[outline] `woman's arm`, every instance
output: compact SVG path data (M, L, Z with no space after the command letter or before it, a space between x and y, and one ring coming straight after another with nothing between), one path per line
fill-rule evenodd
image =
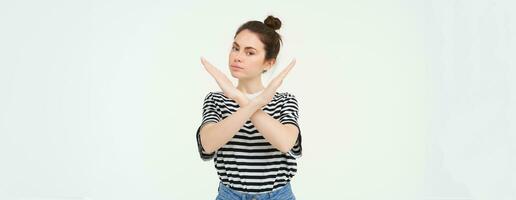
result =
M271 145L282 152L287 153L295 144L298 134L298 129L295 125L291 124L283 124L278 120L273 118L273 117L259 109L251 115L251 121L258 130ZM241 99L243 100L239 100L241 106L246 106L253 102L246 99Z
M207 153L211 153L217 150L231 139L250 117L254 125L263 135L266 140L279 150L283 152L288 152L293 145L296 139L298 130L291 125L284 125L267 114L260 109L269 102L273 97L277 88L280 86L283 80L296 63L295 59L277 76L273 79L261 94L253 100L249 100L239 91L234 87L229 79L225 75L203 58L201 58L201 61L207 71L213 76L224 93L227 97L235 100L241 106L238 110L230 116L221 121L214 124L208 124L201 127L200 133L201 143L204 149Z
M216 123L208 123L202 126L200 130L200 134L201 142L202 146L207 153L211 153L216 151L230 140L241 128L250 117L254 113L262 107L261 105L256 102L252 101L248 101L245 106L240 106L240 108L235 112L221 121Z
M269 143L276 148L282 152L287 153L295 144L298 134L298 129L295 125L291 124L283 124L278 121L268 114L260 110L251 115L251 120L254 125Z

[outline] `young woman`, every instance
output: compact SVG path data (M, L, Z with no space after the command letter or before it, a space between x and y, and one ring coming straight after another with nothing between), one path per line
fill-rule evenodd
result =
M229 56L229 68L233 77L238 79L238 84L235 88L232 83L225 75L202 57L201 61L207 71L216 81L222 92L209 92L204 99L202 121L196 133L198 149L201 158L206 161L213 159L220 180L217 199L295 199L290 183L297 171L296 159L301 157L302 150L300 129L298 123L298 106L296 97L292 93L276 91L288 73L295 64L295 59L277 76L265 88L262 83L261 75L271 68L275 63L280 49L281 37L275 30L281 28L281 22L277 17L269 16L263 22L257 21L249 21L240 26L236 32Z

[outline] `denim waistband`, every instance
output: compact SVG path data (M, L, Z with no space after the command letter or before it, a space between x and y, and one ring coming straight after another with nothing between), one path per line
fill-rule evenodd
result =
M287 184L276 189L270 192L258 193L248 193L234 190L220 182L219 181L219 186L218 193L219 191L219 196L223 196L227 198L230 198L246 200L250 200L257 199L255 200L270 199L276 199L280 197L290 197L294 200L294 195L293 195L290 182L287 182Z

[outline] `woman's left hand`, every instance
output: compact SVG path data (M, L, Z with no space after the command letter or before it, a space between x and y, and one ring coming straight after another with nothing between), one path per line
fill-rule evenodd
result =
M264 106L268 104L273 98L276 93L277 88L281 85L284 79L292 68L293 68L297 60L293 59L289 65L278 75L273 79L271 81L261 94L252 100L253 101L261 106Z

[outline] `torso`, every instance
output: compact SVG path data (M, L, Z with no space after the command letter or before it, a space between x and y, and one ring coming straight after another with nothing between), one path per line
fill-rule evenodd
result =
M295 158L289 153L283 153L272 146L254 126L252 122L248 120L241 129L237 132L233 138L216 152L214 160L215 167L222 183L235 190L250 193L256 193L269 192L287 184L297 172L297 164ZM235 101L224 96L222 92L216 92L214 98L222 114L222 118L226 118L236 111L240 107ZM262 108L263 111L276 119L280 118L280 112L283 105L287 93L277 93L267 105Z

